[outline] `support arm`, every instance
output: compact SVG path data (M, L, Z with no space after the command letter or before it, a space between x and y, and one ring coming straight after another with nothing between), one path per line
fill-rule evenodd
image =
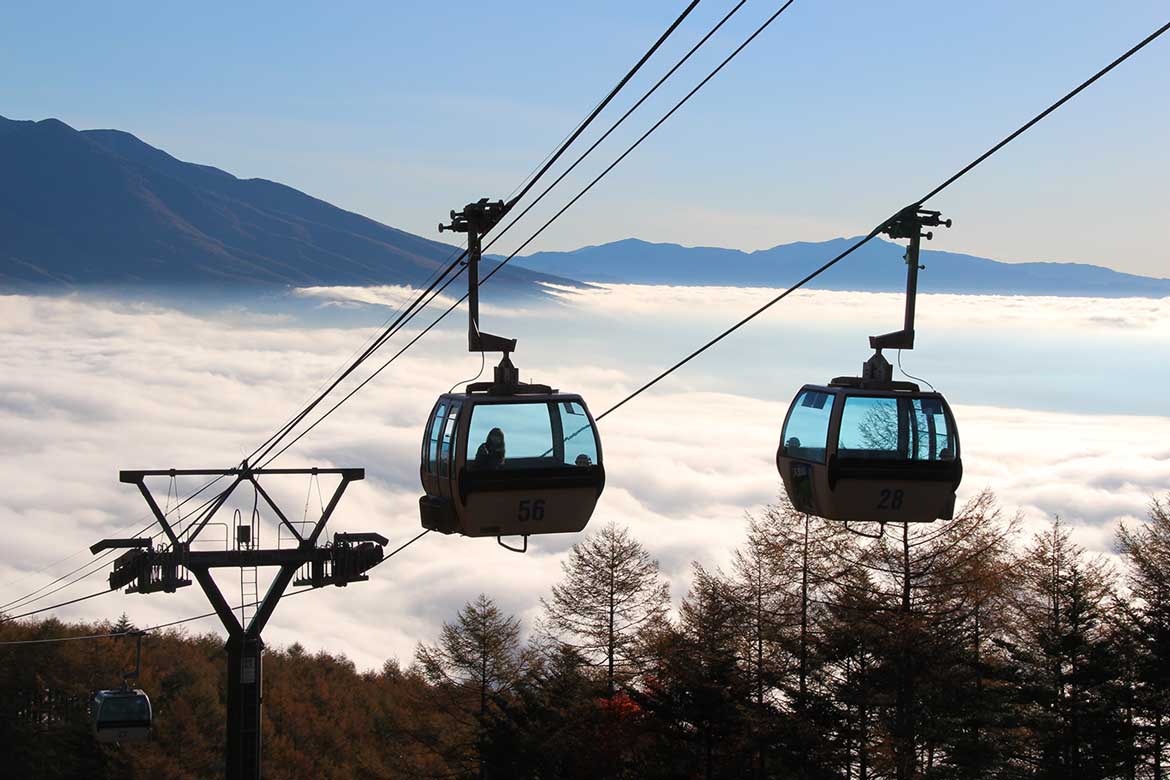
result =
M880 354L882 349L912 349L914 345L916 302L918 271L925 268L919 263L922 238L932 240L933 232L922 232L922 227L950 227L953 222L949 219L942 221L940 212L922 209L917 203L905 209L881 230L892 239L910 239L905 258L907 266L907 277L903 329L870 338L870 346Z
M482 252L481 238L499 222L511 207L502 201L490 202L486 197L476 202L465 206L462 212L451 211L451 225L439 224L439 232L446 230L468 233L468 249L467 253L469 321L468 342L470 352L502 352L506 356L515 350L516 340L483 333L479 327L479 264Z

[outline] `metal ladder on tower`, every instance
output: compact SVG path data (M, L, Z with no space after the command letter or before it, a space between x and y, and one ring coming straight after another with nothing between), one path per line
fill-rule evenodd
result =
M241 626L247 627L255 613L258 600L258 569L254 566L240 568L240 592L241 596L240 613Z
M258 566L240 566L240 625L246 630L252 618L255 614L259 599L258 588ZM249 523L237 522L236 533L236 544L238 550L248 550L255 549L259 543L259 527L257 511L254 507Z

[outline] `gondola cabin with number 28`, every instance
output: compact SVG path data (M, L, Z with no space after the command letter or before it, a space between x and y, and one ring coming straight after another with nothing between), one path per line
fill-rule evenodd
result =
M776 457L777 466L791 502L798 511L836 521L888 523L930 522L953 517L956 494L962 475L957 428L951 410L940 392L923 392L916 383L893 380L892 366L882 354L882 349L912 349L915 343L914 320L921 239L933 236L922 227L950 226L951 222L915 204L903 210L882 229L892 238L910 238L906 259L908 276L903 329L869 339L875 353L865 362L861 377L837 377L826 385L805 385L795 397L786 416Z
M864 522L929 522L953 517L956 490L962 475L958 436L953 416L944 398L936 392L923 392L910 383L894 383L903 389L875 389L837 384L837 380L827 386L807 385L796 395L786 418L776 460L789 497L799 511L833 520Z

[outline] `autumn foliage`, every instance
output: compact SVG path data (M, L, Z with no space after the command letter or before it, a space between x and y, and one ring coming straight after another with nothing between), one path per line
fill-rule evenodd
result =
M749 520L746 540L723 568L695 563L689 591L673 609L656 563L628 530L612 525L592 530L566 559L562 579L543 601L544 617L525 627L483 594L467 603L406 661L363 672L342 656L308 653L299 644L265 652L264 763L267 778L786 778L852 780L983 778L1042 780L1160 780L1166 776L1170 720L1170 515L1165 501L1153 501L1147 521L1119 531L1116 562L1082 550L1062 522L1027 530L984 492L949 521L912 527L891 526L869 539L779 505ZM141 681L155 705L156 729L152 743L122 747L98 746L87 729L86 700L132 665L134 642L118 637L23 645L3 642L102 634L127 624L70 625L50 620L0 623L0 776L17 778L208 778L222 775L226 658L221 638L173 631L147 634Z

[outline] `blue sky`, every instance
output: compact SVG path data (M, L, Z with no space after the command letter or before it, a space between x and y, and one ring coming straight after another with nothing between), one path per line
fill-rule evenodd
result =
M112 127L127 130L183 159L216 165L241 176L272 178L388 223L429 237L446 211L480 195L506 195L591 107L680 10L682 1L483 3L353 2L184 6L166 3L20 3L6 8L0 41L0 114L13 118L57 117L79 128ZM564 249L626 237L756 249L790 241L858 234L928 189L1036 111L1168 19L1167 5L1154 0L949 3L798 0L786 14L531 249ZM957 224L935 247L1013 259L1075 260L1170 277L1170 39L1167 35L934 202ZM779 4L750 0L726 28L575 177L599 171ZM627 106L732 4L704 0L623 99ZM571 185L548 202L556 208L575 191Z

